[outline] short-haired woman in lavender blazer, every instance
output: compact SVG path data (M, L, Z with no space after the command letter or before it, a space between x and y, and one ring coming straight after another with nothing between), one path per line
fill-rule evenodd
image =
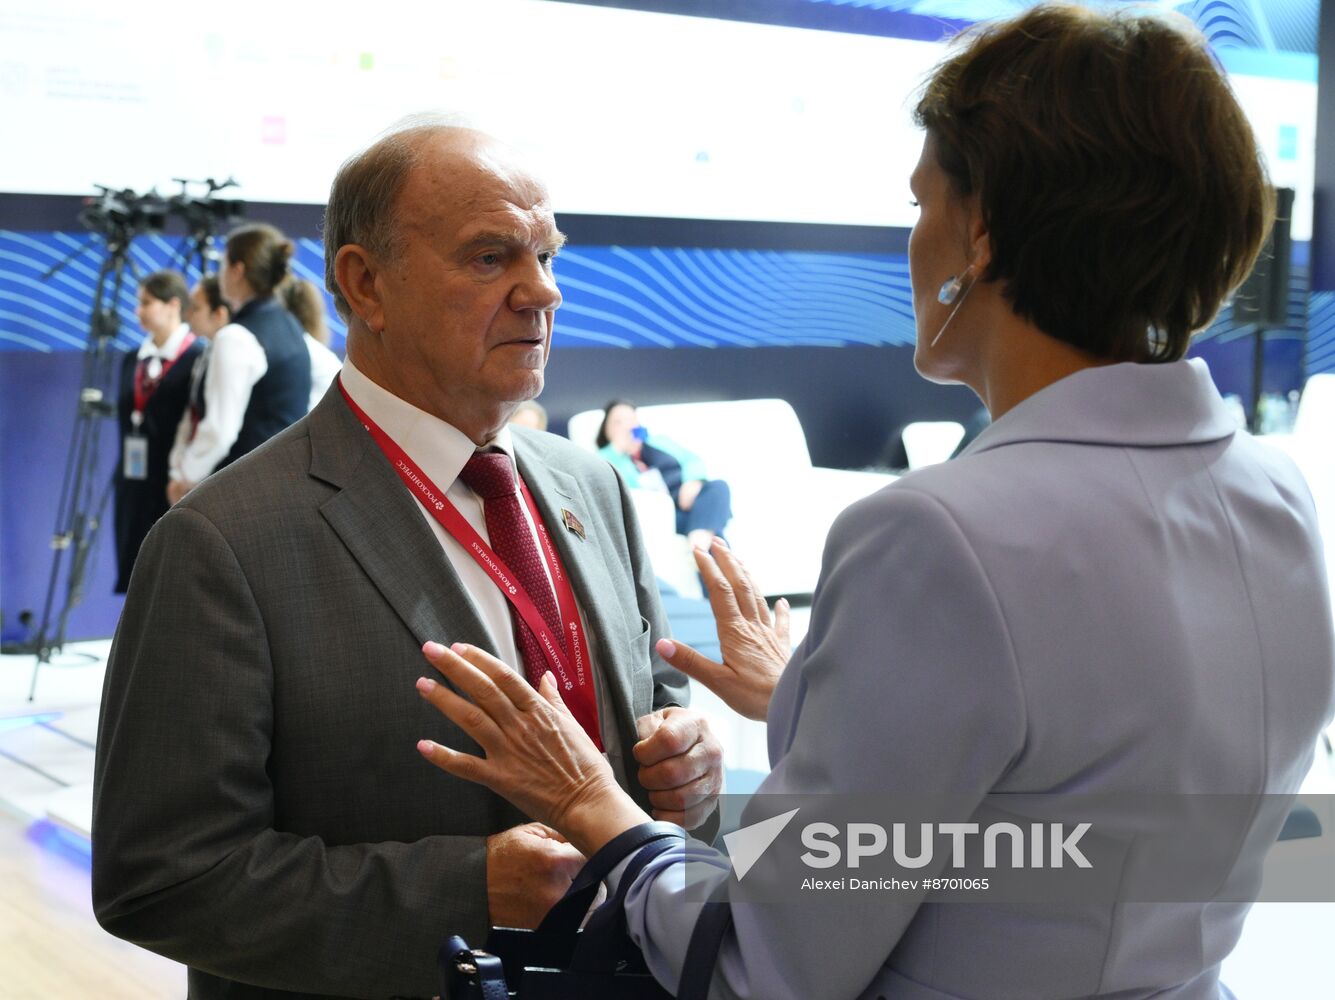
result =
M663 639L659 654L768 727L772 769L760 793L830 794L941 793L974 802L1009 793L1113 796L1294 793L1309 769L1318 732L1333 714L1330 598L1311 497L1292 462L1236 428L1202 361L1185 360L1190 341L1249 272L1271 222L1273 195L1250 126L1201 37L1175 16L1046 5L967 33L925 84L914 110L926 140L910 185L920 213L909 244L919 372L932 381L969 385L994 421L956 460L913 473L848 509L831 529L807 635L789 658L784 606L771 613L722 544L699 559L719 619L724 664ZM826 904L745 902L723 856L695 843L662 855L636 876L626 895L629 931L668 990L677 986L702 893L683 889L686 857L732 902L732 921L713 969L712 996L784 1000L1115 997L1202 1000L1229 996L1218 970L1240 935L1247 902L945 902L849 892ZM443 770L490 786L591 854L648 819L621 790L548 681L536 692L478 650L426 647L427 658L450 683L419 682L423 695L476 737L485 760L424 743L419 751ZM1283 816L1264 809L1245 822L1237 848L1210 877L1251 879ZM1131 813L1111 834L1132 846L1146 832ZM670 809L675 790L662 789L654 805Z

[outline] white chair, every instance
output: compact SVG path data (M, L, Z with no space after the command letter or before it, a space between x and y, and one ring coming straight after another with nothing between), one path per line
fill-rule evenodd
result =
M641 423L652 432L671 439L700 455L710 476L729 482L734 516L726 531L730 545L745 562L766 596L811 594L818 577L825 538L833 521L847 505L891 483L895 476L813 467L798 415L781 398L642 406L638 410ZM570 440L593 451L603 411L591 410L571 416L567 429ZM651 547L650 556L658 575L676 587L681 574L665 545L662 565ZM690 560L685 541L675 534L675 523L669 522L684 557ZM661 534L664 526L644 524L646 536ZM637 494L637 509L646 520ZM693 560L688 570L694 580Z
M917 421L907 425L902 432L902 441L910 470L944 462L949 459L963 438L965 430L961 423L953 421Z
M1294 423L1293 432L1294 437L1330 448L1335 431L1335 373L1324 373L1311 376L1303 389Z

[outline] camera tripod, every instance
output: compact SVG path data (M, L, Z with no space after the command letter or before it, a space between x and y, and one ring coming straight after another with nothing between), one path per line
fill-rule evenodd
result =
M40 669L64 646L70 614L83 598L89 563L111 492L111 482L99 473L101 432L106 418L115 416L115 370L119 352L112 347L120 324L116 309L127 270L134 270L129 255L134 227L117 224L105 234L106 250L96 283L88 343L84 353L81 387L76 411L75 430L64 473L52 546L54 553L40 624L27 646L36 656L28 698L34 700ZM63 600L57 609L56 596L61 589L63 565L68 554L68 571L64 575ZM68 257L46 274L48 278L73 257Z
M129 189L117 191L98 184L99 194L87 200L78 221L105 240L105 254L97 279L73 439L66 465L52 544L54 555L41 621L31 639L17 645L16 651L36 654L28 701L34 700L40 667L64 646L70 614L82 600L91 556L113 490L112 480L99 472L102 422L116 414L115 366L120 353L112 348L120 325L116 308L124 287L126 272L136 273L130 255L131 243L138 233L163 232L169 215L179 216L185 223L187 234L178 259L187 276L196 262L201 277L216 269L215 231L219 224L240 220L246 207L242 200L215 198L217 192L236 185L234 179L195 181L177 178L183 190L168 200L151 191L142 196ZM86 246L77 249L45 274L48 279L72 260L91 249ZM208 185L203 197L189 194L190 184ZM63 579L63 602L56 606ZM68 572L63 572L66 554L69 558Z

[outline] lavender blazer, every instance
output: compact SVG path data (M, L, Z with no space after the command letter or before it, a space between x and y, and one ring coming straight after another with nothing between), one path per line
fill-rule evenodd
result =
M1330 600L1312 500L1289 459L1235 429L1201 361L1155 365L1124 364L1082 371L1042 390L1002 417L953 462L915 472L846 510L831 530L808 633L782 677L768 714L772 771L760 792L942 791L982 798L991 792L1276 792L1296 790L1309 767L1318 730L1332 717L1333 656ZM1244 904L1130 904L1044 909L981 903L890 906L876 893L848 893L823 918L813 909L736 904L712 997L922 1000L1087 997L1219 998L1218 965L1236 943L1246 911ZM630 894L631 927L661 979L675 983L698 906L682 895L682 867L665 858L639 877ZM1268 816L1251 840L1272 844L1278 823ZM694 851L723 881L726 863Z

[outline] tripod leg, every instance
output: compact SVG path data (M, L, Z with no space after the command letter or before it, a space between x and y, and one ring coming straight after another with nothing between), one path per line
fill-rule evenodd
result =
M110 254L98 275L89 341L84 355L83 380L71 449L67 462L54 539L55 549L41 624L32 642L36 656L28 699L33 702L41 666L50 662L52 650L62 648L70 612L81 597L88 552L95 542L100 515L93 514L93 491L98 478L101 421L114 414L115 391L111 383L114 358L119 354L111 349L118 326L116 311L127 267L132 266L129 257L129 238L107 241ZM55 598L66 548L72 548L71 564L66 586L66 599L56 617L58 627L55 642L49 640Z

